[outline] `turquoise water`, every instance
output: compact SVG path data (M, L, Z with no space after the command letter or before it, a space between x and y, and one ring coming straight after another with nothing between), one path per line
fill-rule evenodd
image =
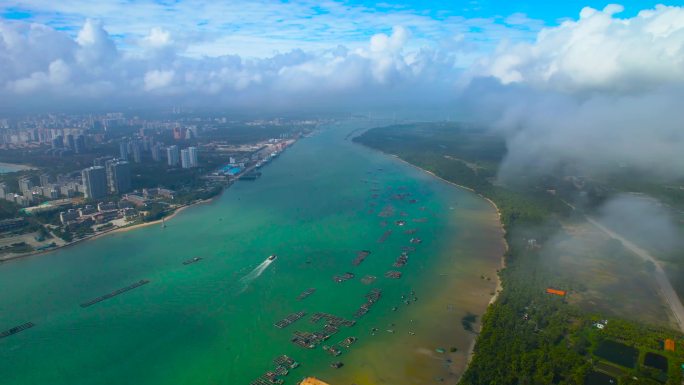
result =
M23 170L27 168L26 166L12 164L4 163L0 163L0 174L9 173Z
M423 383L425 378L456 376L458 369L448 368L443 358L426 353L438 346L458 346L463 353L474 337L460 330L458 319L468 310L483 311L493 284L478 282L481 269L494 267L500 251L498 228L492 208L480 198L446 184L396 160L354 144L344 138L360 124L334 125L313 137L303 139L263 169L263 176L255 182L238 182L213 202L185 210L163 227L156 225L128 232L114 234L48 254L26 258L0 265L0 331L31 320L36 327L0 340L0 371L3 385L52 384L247 384L272 367L271 360L284 353L303 363L288 376L285 384L292 384L311 374L337 383ZM371 288L383 289L383 297L354 327L344 328L328 342L333 343L352 335L360 338L357 343L336 360L318 348L306 350L289 342L294 330L315 331L323 326L309 322L311 313L322 311L350 319ZM145 278L151 283L85 309L79 304ZM395 268L391 265L412 236L423 240L404 268ZM285 329L274 328L273 323L300 309L310 314ZM361 248L373 251L359 267L350 263ZM343 283L333 283L332 276L354 271L356 278ZM400 297L414 289L420 300L405 306ZM405 274L399 281L383 277L387 270L400 270ZM304 301L296 301L296 297L309 286L318 290ZM419 368L412 368L416 353L431 360ZM395 215L384 219L377 214L391 204ZM329 364L338 359L348 364L340 370L331 369ZM369 274L378 277L368 286L359 279ZM377 241L388 228L394 231L383 244ZM197 255L204 260L185 266L182 262ZM276 261L265 262L269 254L278 254ZM403 234L407 228L418 230L414 235ZM396 220L406 220L406 226L397 226ZM392 323L396 333L385 332ZM397 357L391 362L385 358L388 354ZM373 326L382 332L372 336Z

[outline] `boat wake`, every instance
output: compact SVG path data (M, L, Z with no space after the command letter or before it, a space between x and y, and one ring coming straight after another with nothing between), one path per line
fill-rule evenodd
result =
M265 260L244 277L240 279L241 288L240 293L244 292L247 288L249 284L259 277L274 261L268 258Z

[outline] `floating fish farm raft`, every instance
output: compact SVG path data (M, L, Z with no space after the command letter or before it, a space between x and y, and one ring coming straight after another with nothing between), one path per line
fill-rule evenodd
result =
M392 234L392 230L388 230L384 232L382 236L378 239L378 243L382 243Z
M315 288L309 288L300 294L297 298L298 301L300 301L304 299L313 294L316 290Z
M308 313L301 311L299 312L290 314L285 318L275 323L275 326L281 329L286 327L297 321L302 318Z
M355 277L354 273L348 272L345 273L341 275L336 275L333 277L333 281L340 283L354 278Z
M315 313L311 318L311 323L316 323L322 319L326 320L322 331L310 332L295 331L291 340L294 344L307 349L313 349L324 341L328 339L333 335L337 333L341 327L350 327L355 325L356 321L348 320L326 313Z
M360 265L365 259L367 256L371 254L371 251L367 250L362 250L357 252L357 256L356 257L352 262L353 265L356 266Z
M389 271L385 273L385 277L388 278L398 279L401 278L402 274L401 272L397 271Z
M274 369L268 371L258 378L250 383L250 385L264 385L283 384L284 380L280 378L289 375L289 370L297 368L300 364L298 362L286 355L282 355L273 360L273 364L275 365Z
M204 258L199 257L195 257L193 258L192 258L183 262L183 265L187 265L195 263L200 261Z
M149 280L141 280L126 287L122 288L110 293L104 295L83 303L80 306L84 308L88 307L100 302L114 297L144 285L150 282Z
M359 308L354 314L354 318L359 318L367 314L371 307L380 299L382 291L380 289L374 288L365 295L367 301L359 307Z
M373 283L377 278L376 276L371 275L367 275L360 279L363 284L369 285Z
M402 254L398 257L393 265L393 266L398 268L401 267L405 266L408 260L408 256L407 252L402 252Z
M0 339L3 338L16 334L20 332L31 328L36 325L31 322L28 322L21 325L17 326L16 326L0 333Z

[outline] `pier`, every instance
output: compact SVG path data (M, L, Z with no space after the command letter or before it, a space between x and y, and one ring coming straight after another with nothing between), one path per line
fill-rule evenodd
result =
M141 280L126 287L119 289L115 291L96 298L81 304L80 306L84 308L114 297L144 285L150 282L149 280Z
M23 324L9 329L0 333L0 339L16 334L22 331L26 330L36 325L31 322L28 322Z

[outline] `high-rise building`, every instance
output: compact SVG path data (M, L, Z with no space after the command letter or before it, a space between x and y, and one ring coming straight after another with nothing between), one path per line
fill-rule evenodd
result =
M181 151L181 167L185 169L193 167L191 165L189 151L188 149L184 149L182 150Z
M140 163L142 159L142 145L139 140L135 139L130 142L130 146L131 152L133 156L133 161L137 163Z
M61 135L58 135L52 139L51 144L53 149L63 148L64 147L64 143L63 138Z
M153 160L157 162L161 161L162 160L164 148L163 147L160 143L155 143L151 148L151 155Z
M102 156L104 157L99 157L94 159L93 163L94 166L98 166L105 167L108 161L116 159L114 157L110 156Z
M130 164L125 161L117 161L109 164L109 168L111 176L110 187L110 191L116 194L122 194L127 192L131 190L131 177Z
M69 149L74 150L75 148L75 142L73 134L67 134L65 137L65 144Z
M49 174L43 174L41 175L40 176L40 184L42 187L46 187L50 185L52 182L52 176Z
M180 157L179 150L178 146L174 145L167 147L167 161L168 165L173 167L178 165L180 159L178 158Z
M189 156L190 160L190 167L197 167L199 166L198 159L198 148L196 147L188 147Z
M29 177L23 177L18 180L19 189L22 194L25 194L31 190L34 185L33 180Z
M78 134L80 135L77 135L74 141L74 147L73 149L75 153L80 154L85 152L86 147L85 140L85 136L82 134Z
M124 160L128 160L128 153L129 155L128 148L128 140L125 139L120 142L120 159Z
M107 184L105 168L100 166L94 166L89 168L84 169L81 174L83 183L85 197L89 199L98 199L107 195Z

